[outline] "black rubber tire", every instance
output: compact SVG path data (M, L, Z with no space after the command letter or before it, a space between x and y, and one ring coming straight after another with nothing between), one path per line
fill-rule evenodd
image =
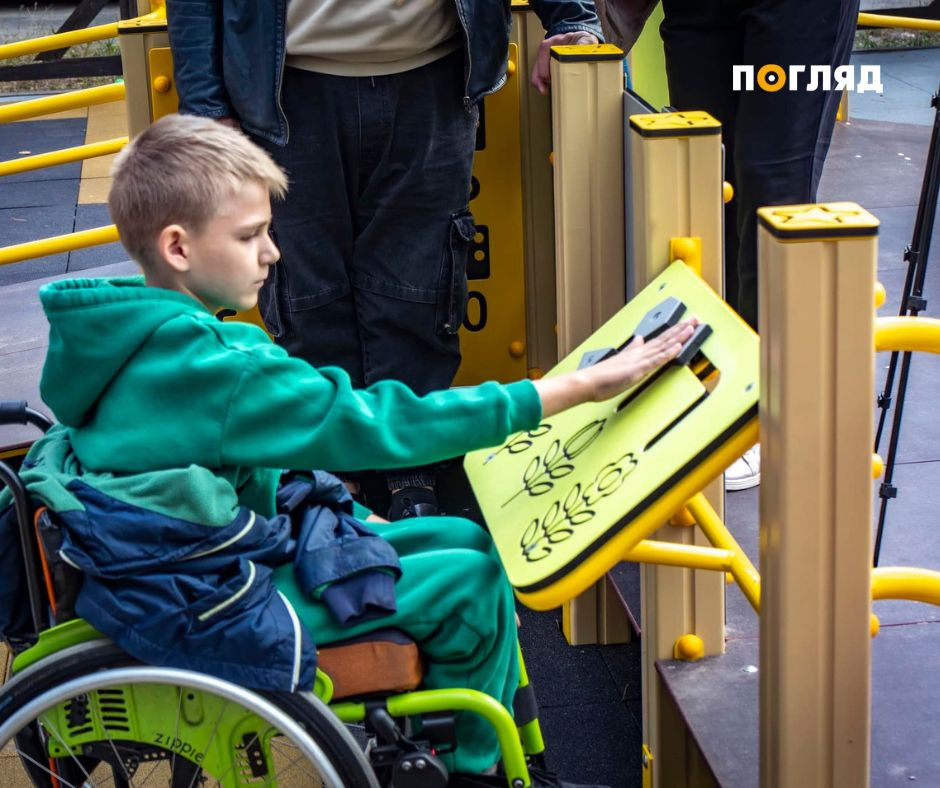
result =
M15 675L8 683L0 688L0 718L6 718L43 693L62 683L99 670L141 665L110 641L101 639L74 646L46 658ZM291 693L256 691L260 695L296 720L323 750L347 788L378 788L378 783L364 755L336 716L328 712L324 713L324 706L306 693Z

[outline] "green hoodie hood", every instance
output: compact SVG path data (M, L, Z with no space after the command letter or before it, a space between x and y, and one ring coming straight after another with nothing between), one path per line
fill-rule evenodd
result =
M99 400L117 374L159 327L176 317L201 314L212 320L210 312L193 298L173 291L146 287L142 276L108 279L73 279L47 284L40 289L39 296L50 324L49 346L40 384L41 396L60 422L72 427L84 424Z

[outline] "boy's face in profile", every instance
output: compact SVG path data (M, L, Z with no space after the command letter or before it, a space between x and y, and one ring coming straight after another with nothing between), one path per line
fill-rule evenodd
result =
M180 290L195 297L213 311L226 308L244 311L256 306L259 291L271 267L281 256L268 232L271 220L270 198L267 189L256 182L246 182L222 202L217 213L198 234L182 230L175 243L171 242L164 248L164 255L178 274L174 277Z

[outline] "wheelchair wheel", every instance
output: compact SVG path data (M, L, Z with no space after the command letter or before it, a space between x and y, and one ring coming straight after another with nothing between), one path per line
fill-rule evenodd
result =
M377 788L376 778L356 741L329 709L310 693L272 693L249 690L204 674L137 664L109 641L96 641L68 648L19 672L0 692L0 754L19 756L2 759L3 785L51 788L109 785L122 786L159 785L180 788L263 786L307 786ZM11 763L22 776L6 782Z

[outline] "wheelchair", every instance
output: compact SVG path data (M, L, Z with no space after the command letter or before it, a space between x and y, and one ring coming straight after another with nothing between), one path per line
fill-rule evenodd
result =
M511 788L529 788L529 765L541 766L544 748L533 693L523 666L513 714L489 695L469 689L421 690L421 659L416 644L399 630L384 630L319 648L317 677L313 689L291 693L250 690L212 676L191 671L141 664L73 614L73 604L81 581L79 572L56 558L56 527L44 509L34 507L12 466L0 460L0 483L11 489L28 593L31 624L25 637L8 641L13 657L10 677L0 689L0 786L70 788L113 784L117 788L155 784L179 788L269 786L444 788L450 778L440 756L459 746L454 736L454 715L457 711L479 713L494 727L499 740L506 783ZM0 424L28 423L46 431L52 422L22 402L0 402Z

